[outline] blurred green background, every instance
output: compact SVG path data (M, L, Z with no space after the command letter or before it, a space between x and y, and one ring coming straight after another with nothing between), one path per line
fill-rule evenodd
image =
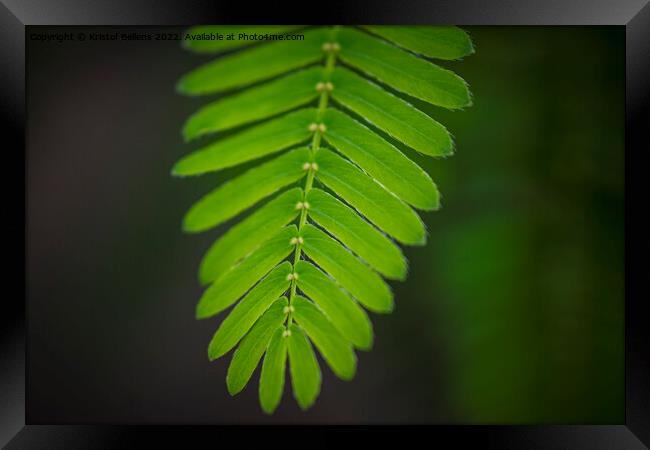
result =
M244 167L205 177L180 180L169 176L171 164L198 145L183 144L179 133L184 119L208 99L188 99L174 93L174 84L181 75L211 57L189 54L175 42L28 42L28 419L36 422L219 423L624 423L624 410L624 37L624 27L464 27L475 41L476 53L460 61L440 63L466 78L474 95L474 106L455 113L417 103L454 133L457 150L452 158L432 160L403 149L432 175L443 196L441 211L423 214L430 234L427 247L405 249L411 268L406 283L393 283L397 305L394 314L374 317L376 348L359 356L358 376L351 382L338 381L324 365L323 393L308 413L299 411L288 390L275 416L263 416L257 403L257 378L234 400L226 392L224 379L229 357L209 364L205 348L223 316L207 321L194 320L194 307L201 293L195 276L202 253L230 224L199 236L182 235L179 222L193 201Z
M447 66L459 72L471 85L476 105L463 112L428 111L456 134L457 154L449 160L426 163L445 197L442 211L427 218L431 237L428 250L411 253L412 269L422 282L408 288L405 298L429 297L434 303L423 303L422 309L437 319L429 325L444 339L450 384L450 401L459 417L472 422L622 422L624 418L624 231L624 32L622 28L468 27L477 49L475 55Z

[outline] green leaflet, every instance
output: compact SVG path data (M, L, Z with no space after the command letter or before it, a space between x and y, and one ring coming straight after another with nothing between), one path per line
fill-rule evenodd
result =
M406 49L428 57L449 60L459 59L474 52L473 44L467 33L455 26L389 26L382 25L378 26L365 26L364 28Z
M338 67L333 72L331 80L335 87L332 93L333 98L342 105L358 114L368 122L400 141L423 154L433 156L447 156L453 153L453 141L448 131L440 124L405 101L369 81L342 67Z
M284 154L266 163L248 170L243 174L225 183L201 199L192 206L184 218L183 226L184 230L191 232L203 231L218 225L235 216L269 195L286 186L302 178L306 173L302 166L310 160L308 148L299 148Z
M178 176L198 175L230 167L274 153L305 141L311 134L308 128L315 118L315 109L303 109L245 130L233 136L217 142L198 150L183 158L175 164L172 170L172 174Z
M284 388L287 353L287 340L284 336L285 327L281 326L275 330L275 331L268 346L262 367L260 378L259 391L259 396L261 405L264 412L271 414L277 407L281 399Z
M226 381L229 393L232 395L239 393L247 384L252 374L257 366L269 343L273 335L282 325L286 316L284 309L288 305L287 298L283 297L272 304L266 312L262 315L244 338L233 355L227 374Z
M439 197L437 189L428 174L391 144L349 116L337 110L329 108L324 114L323 121L327 126L327 131L324 136L331 145L355 163L389 190L406 202L418 208L425 210L437 209Z
M415 56L389 44L378 40L364 33L352 29L342 28L337 36L341 46L340 57L346 63L364 72L382 82L402 92L430 103L452 109L462 108L471 105L470 93L464 80L452 72Z
M367 266L325 233L311 225L306 225L300 233L304 240L303 249L307 256L315 262L335 279L361 303L370 310L379 313L386 313L392 311L393 305L393 297L390 289L379 275L374 272Z
M364 350L368 350L372 347L373 337L372 326L368 317L362 308L342 290L337 286L336 282L310 263L300 260L295 267L295 271L299 276L297 283L299 289L316 303L329 319L333 325L343 336L357 347Z
M234 347L266 309L288 289L289 283L287 276L291 271L291 263L285 262L278 266L272 271L245 296L233 309L218 328L208 347L208 356L210 360L217 359Z
M206 134L221 131L275 115L305 104L319 96L314 86L322 79L322 67L315 67L306 70L300 71L209 104L190 116L183 129L183 134L186 141L193 139Z
M295 225L289 225L274 237L263 244L239 264L235 266L221 277L205 291L198 304L196 311L196 318L206 318L218 313L229 307L250 289L259 279L265 275L294 250L294 245L290 243L291 238L297 236L297 229Z
M294 396L302 410L309 408L314 402L320 392L321 380L321 374L320 369L311 345L301 329L296 324L291 324L288 330L290 334L287 340L292 385Z
M249 50L220 58L203 65L183 76L177 85L177 90L183 94L192 95L199 95L208 94L244 86L282 74L294 69L306 66L323 59L322 45L327 39L329 31L325 29L316 29L304 33L304 41L280 41L256 47Z
M192 27L185 32L183 38L183 44L185 48L200 53L211 53L229 50L254 44L261 42L258 40L239 39L240 32L248 35L255 34L263 35L268 34L278 34L291 32L296 30L297 26L293 25L286 26L282 25L202 25ZM219 34L225 37L222 39L207 39L204 34L217 36ZM234 34L235 39L224 39L229 34Z
M424 225L417 214L410 208L395 196L390 193L352 164L328 150L322 149L316 153L315 160L319 167L316 176L319 180L381 229L402 243L410 245L423 245L426 241L426 234Z
M310 218L333 235L347 247L363 259L376 270L386 277L401 280L405 279L407 270L406 261L399 247L350 208L331 195L319 189L313 188L306 197L310 205L309 214Z
M305 331L310 338L314 343L334 373L340 378L344 380L349 380L353 378L356 371L356 356L349 342L345 340L329 320L314 304L303 297L297 295L291 304L295 307L294 317L296 321Z
M266 204L258 210L231 228L213 244L201 261L199 272L200 281L204 285L218 278L227 270L269 238L279 232L282 227L298 216L299 212L295 207L298 201L302 200L303 192L301 188L294 188L283 193Z

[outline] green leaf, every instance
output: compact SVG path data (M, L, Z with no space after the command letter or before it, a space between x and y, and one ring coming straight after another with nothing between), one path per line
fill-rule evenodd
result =
M410 104L369 81L340 66L334 70L331 78L334 88L332 95L337 102L359 115L366 121L419 152L426 155L435 156L447 156L453 153L453 141L448 131L439 123Z
M293 25L286 26L284 25L200 25L192 27L185 32L183 36L183 43L184 47L198 53L212 53L224 51L259 43L261 40L256 40L240 39L240 33L244 33L248 35L256 34L260 35L273 34L282 34L291 32L296 30L297 26ZM237 39L226 39L225 36L233 34ZM224 37L221 40L217 38L218 34ZM212 34L216 39L210 39Z
M209 104L190 116L183 129L183 134L186 141L193 139L206 134L221 131L275 115L305 104L316 98L319 94L314 87L322 79L323 71L321 67L315 67L306 70L300 71Z
M209 343L208 358L213 361L237 346L226 377L229 392L234 395L244 389L266 351L258 385L261 408L270 415L277 407L283 394L287 357L290 365L293 395L304 410L313 404L320 391L321 373L312 343L339 378L352 379L356 370L356 349L369 350L373 343L373 330L366 309L385 314L393 309L393 294L383 278L404 280L408 263L394 240L407 245L423 245L427 239L424 223L414 209L431 210L439 207L439 192L428 174L399 150L396 140L427 156L446 156L453 152L452 138L444 127L405 99L409 96L454 110L472 103L466 83L454 73L430 62L427 58L458 58L474 51L467 34L454 27L367 26L362 30L338 26L304 31L305 40L278 41L210 39L209 33L286 33L292 26L202 26L189 29L185 46L196 52L230 52L186 74L177 84L178 91L191 95L219 93L218 97L194 113L186 122L182 133L187 141L217 132L217 139L180 159L171 170L177 176L199 175L250 163L246 171L205 194L188 211L182 224L187 232L201 232L245 215L212 245L201 261L198 280L207 287L195 310L198 318L211 316L232 307ZM285 260L293 256L294 265Z
M263 244L239 264L226 273L205 291L197 306L196 313L196 318L206 318L216 314L229 307L250 289L259 279L265 275L294 250L294 245L290 243L291 238L298 236L296 225L291 225L283 229L280 233Z
M208 347L208 355L210 360L214 360L225 354L237 344L255 322L269 307L275 301L288 289L290 283L286 276L292 271L291 263L285 262L275 268L238 303L218 328Z
M275 331L268 346L262 367L260 378L259 391L259 397L262 408L265 413L270 414L275 411L281 399L284 388L287 353L287 340L284 336L285 327L281 326L275 330Z
M364 28L406 49L428 57L449 60L459 59L474 52L473 44L467 33L455 26L393 26L382 25L378 26L365 26Z
M199 276L200 280L203 285L217 279L236 263L274 235L278 233L282 227L298 216L299 212L294 206L303 199L303 191L299 188L294 188L281 194L266 204L258 210L231 228L212 245L203 258L200 265Z
M305 254L335 279L361 303L367 308L374 312L385 313L392 311L393 305L393 297L391 291L382 278L333 239L312 225L305 225L300 232L304 240L303 249Z
M280 189L301 179L307 172L303 169L303 164L311 160L309 148L299 148L284 154L266 163L248 170L243 174L224 184L202 198L192 206L184 218L183 226L185 231L192 232L203 231L218 225L235 216Z
M230 167L274 153L305 141L311 134L308 128L315 118L315 109L302 109L245 130L231 137L216 142L192 153L178 161L172 169L172 174L178 176L198 175Z
M345 28L338 33L338 41L341 47L340 56L343 61L382 82L402 92L430 103L452 109L461 108L471 105L471 97L465 81L454 73L359 31Z
M282 326L286 316L284 309L288 303L286 298L283 297L272 304L266 312L262 315L244 338L233 355L227 374L226 381L229 393L235 395L244 389L258 364L268 345L274 333Z
M281 41L256 47L249 50L217 59L193 70L181 78L177 85L177 91L187 95L200 95L213 93L244 86L282 74L294 69L306 66L323 59L322 45L327 39L329 31L325 29L316 29L304 33L304 40L298 41Z
M316 154L315 159L319 168L315 175L319 180L381 229L402 243L410 245L423 245L426 241L426 234L424 225L417 214L394 195L390 193L352 164L326 149L321 149Z
M288 330L290 334L287 340L292 385L294 396L300 407L304 410L312 406L320 391L321 381L321 374L320 369L311 345L307 338L299 327L295 324L291 324Z
M354 211L331 195L315 187L307 195L307 200L310 205L309 216L312 220L329 232L381 274L388 278L401 280L405 278L407 269L406 261L399 247L374 227L367 222Z
M325 139L335 148L355 163L389 190L406 202L418 208L425 210L432 210L438 208L439 195L436 187L428 174L391 144L349 116L335 109L329 109L324 113L323 121L327 127L327 131L324 135Z
M349 380L353 378L356 371L356 356L349 342L342 336L325 315L311 302L305 298L300 296L296 296L291 304L295 307L294 317L297 323L301 326L316 346L334 373L340 378L344 380Z
M297 286L302 292L314 301L331 321L334 326L343 336L357 347L364 350L368 350L372 347L373 337L372 326L368 317L362 308L342 290L337 286L336 282L310 263L300 260L295 266L295 271L298 275Z

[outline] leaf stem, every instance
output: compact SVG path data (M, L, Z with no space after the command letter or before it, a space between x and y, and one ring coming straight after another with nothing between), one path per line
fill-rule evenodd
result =
M335 39L339 27L334 27L331 34L331 42L327 43L331 47L327 50L327 56L324 67L322 83L329 83L334 66L335 68L337 54L339 49ZM328 106L330 92L327 88L321 89L316 117L317 122L321 121L322 117ZM315 130L310 147L310 159L312 163L315 155L319 149L323 130ZM312 187L316 169L313 165L308 171L304 189L304 200ZM307 217L308 205L301 209L298 227L299 235L306 222ZM300 260L302 249L302 244L297 242L294 254L293 267L294 274L296 265ZM292 301L296 294L297 284L295 276L291 281L289 301L288 303L291 308ZM293 321L291 309L290 308L286 324L287 330ZM335 49L331 44L335 44Z

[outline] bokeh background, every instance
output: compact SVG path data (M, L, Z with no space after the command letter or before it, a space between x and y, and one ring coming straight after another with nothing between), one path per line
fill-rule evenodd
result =
M27 311L28 329L27 420L32 423L623 423L624 419L624 29L620 27L464 27L474 39L477 52L461 61L441 63L467 79L474 94L474 106L458 112L417 104L452 131L458 150L452 158L434 161L404 150L431 173L443 195L443 209L423 215L430 233L427 247L405 249L411 268L407 282L393 284L397 305L393 315L373 316L376 338L374 350L359 354L358 374L352 382L338 381L324 365L321 397L309 412L300 412L288 388L275 416L264 416L257 403L257 372L245 392L232 399L225 388L228 357L209 364L205 348L223 316L196 322L193 309L201 293L195 274L203 252L230 224L201 235L185 235L180 230L181 217L193 201L243 168L192 179L176 179L168 176L173 162L205 141L192 145L183 144L179 131L186 117L207 100L182 98L173 91L178 77L211 57L185 53L175 41L40 42L28 39L31 32L126 31L130 32L181 31L173 28L109 29L27 27Z

